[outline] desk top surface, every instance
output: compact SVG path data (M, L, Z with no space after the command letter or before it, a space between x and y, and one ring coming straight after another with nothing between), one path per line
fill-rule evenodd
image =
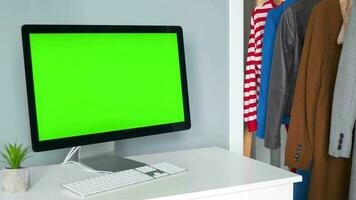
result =
M185 173L122 189L97 195L85 199L103 199L112 200L123 199L127 200L132 199L163 199L168 200L190 198L196 198L227 193L236 192L298 182L302 180L301 176L230 152L216 147L205 148L163 153L145 155L129 157L131 159L151 164L162 162L168 162L189 170ZM67 165L53 165L34 167L30 169L31 183L30 189L25 193L11 194L4 193L0 190L0 199L5 200L52 200L81 199L62 188L61 184L100 175L100 174L83 171L78 165L69 164Z

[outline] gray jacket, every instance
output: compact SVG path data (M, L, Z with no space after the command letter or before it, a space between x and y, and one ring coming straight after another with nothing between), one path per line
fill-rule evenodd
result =
M354 137L354 143L356 140L356 136L353 136L354 131L353 131L356 118L356 62L355 58L356 46L356 3L353 1L352 10L348 32L346 34L343 46L335 85L333 105L332 112L331 127L329 149L329 153L331 156L349 158L351 154L353 139ZM352 170L349 199L356 199L356 145L353 148Z
M277 31L276 36L273 58L270 78L267 110L266 119L265 146L270 149L276 149L280 147L280 128L283 116L290 116L297 76L298 74L299 62L300 62L304 39L309 17L313 8L320 0L301 0L286 9L282 15Z
M340 157L349 158L351 154L353 131L356 118L356 90L356 67L355 69L356 62L355 58L356 46L355 33L356 35L356 11L355 4L353 4L352 11L352 15L350 21L348 33L346 35L343 46L339 64L335 86L332 113L331 126L329 150L329 154L335 157Z

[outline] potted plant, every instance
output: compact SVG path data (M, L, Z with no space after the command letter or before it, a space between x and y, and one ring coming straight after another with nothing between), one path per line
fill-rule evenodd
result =
M29 169L22 166L23 161L30 157L30 151L29 147L26 147L21 144L14 143L16 144L4 144L2 149L0 152L0 156L3 160L1 161L7 165L3 170L3 183L2 185L3 191L13 193L26 191L28 189L29 181Z

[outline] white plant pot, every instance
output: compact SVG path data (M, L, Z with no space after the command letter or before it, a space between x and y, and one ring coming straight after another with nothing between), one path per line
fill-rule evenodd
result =
M29 184L29 168L11 169L6 169L6 167L3 171L3 179L2 188L4 192L8 192L12 193L23 192L27 191Z

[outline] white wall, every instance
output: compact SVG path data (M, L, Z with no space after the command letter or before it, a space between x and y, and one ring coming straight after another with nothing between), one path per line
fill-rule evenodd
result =
M230 141L229 139L230 146L230 150L243 156L243 141L244 137L243 132L244 127L243 116L243 93L244 71L244 62L245 58L244 51L244 44L245 32L243 28L246 24L244 20L244 8L251 3L240 0L229 0L229 58L230 60L229 65L230 69L229 74L229 106L230 114L229 112L230 122L229 126L230 136Z
M192 121L192 129L187 131L124 141L119 142L119 153L124 154L137 154L180 149L213 145L228 148L229 142L229 93L228 22L229 13L227 0L96 0L0 0L0 90L1 94L0 103L0 143L17 141L25 144L29 144L29 129L22 52L20 29L21 25L26 23L69 24L153 24L181 25L184 27L189 90ZM37 154L32 158L30 164L37 164L57 162L63 158L64 151L54 151Z

